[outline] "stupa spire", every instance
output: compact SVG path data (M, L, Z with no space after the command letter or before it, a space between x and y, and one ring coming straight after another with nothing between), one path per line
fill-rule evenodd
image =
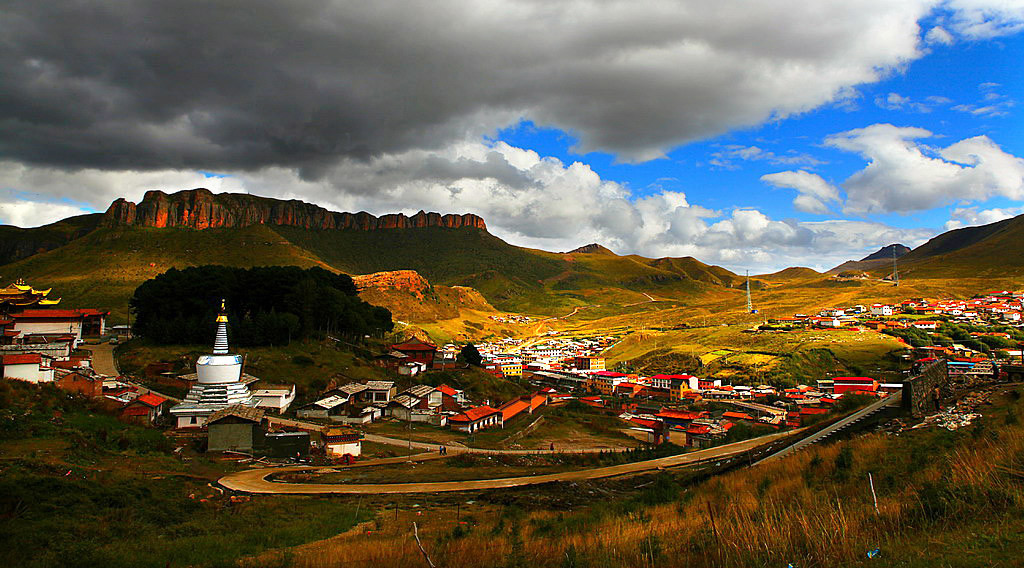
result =
M228 354L229 350L227 331L228 318L225 304L226 300L222 299L221 309L216 319L217 327L213 351L214 354Z

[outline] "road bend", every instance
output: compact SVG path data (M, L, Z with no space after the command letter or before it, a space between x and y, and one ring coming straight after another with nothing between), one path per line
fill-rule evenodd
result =
M316 471L324 468L316 466L299 466L253 469L227 475L219 479L219 484L228 489L245 493L264 494L402 494L472 491L518 487L568 481L582 481L642 473L730 457L742 453L771 441L794 434L796 432L783 432L735 443L673 456L624 464L548 474L493 479L435 482L383 484L314 483L290 483L274 481L270 477L288 473ZM362 467L409 461L410 457L362 462ZM412 458L426 459L424 454ZM435 452L431 459L438 459Z

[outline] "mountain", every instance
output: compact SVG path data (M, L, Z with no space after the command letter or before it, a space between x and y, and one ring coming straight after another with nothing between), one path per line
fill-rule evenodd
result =
M160 228L178 227L201 230L211 228L238 228L256 225L268 225L327 230L369 230L435 227L454 228L470 227L486 230L484 220L475 215L443 215L421 211L411 217L400 214L385 215L379 218L365 212L353 213L330 211L315 205L296 200L286 201L243 194L214 194L203 187L170 194L159 191L148 191L138 205L122 198L115 200L104 214L101 224L106 227L136 226Z
M901 244L892 244L882 248L878 251L860 260L863 262L877 260L889 260L891 261L894 256L898 259L912 250L908 247Z
M9 262L0 267L0 279L24 278L38 286L54 287L68 302L109 308L123 316L128 297L139 283L171 268L210 264L234 266L278 265L319 266L353 275L409 270L426 281L416 286L435 289L439 304L417 312L411 308L408 290L372 292L401 312L426 317L450 317L453 306L471 304L480 308L543 314L560 313L579 305L625 305L648 301L647 292L686 303L703 292L738 286L744 279L723 268L707 265L691 257L651 259L635 255L620 256L596 243L565 254L513 246L488 232L484 220L474 215L445 215L423 212L410 216L399 214L376 217L367 213L340 213L295 200L286 201L241 194L214 194L204 188L173 193L151 191L137 204L118 198L103 214L74 218L39 229L0 228L11 240ZM483 303L454 287L472 288L483 295Z
M40 253L60 247L94 230L102 220L102 214L97 213L72 217L47 225L35 228L23 228L11 226L0 225L0 265L12 262Z
M1024 251L1021 244L1024 240L1024 215L986 225L957 229L938 235L899 259L899 272L906 276L951 278L956 277L1010 277L1024 275Z
M611 250L597 243L592 243L577 248L565 254L602 254L616 256Z
M846 272L862 272L891 266L894 252L897 259L902 257L911 251L911 249L901 244L892 244L882 248L858 261L847 261L827 271L826 274L833 275L837 275Z
M753 277L758 279L776 282L781 281L789 282L803 280L808 280L820 278L822 274L810 268L804 267L790 267L774 273L759 275Z

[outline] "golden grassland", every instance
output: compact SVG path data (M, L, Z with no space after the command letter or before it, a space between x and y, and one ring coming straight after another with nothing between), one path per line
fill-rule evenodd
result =
M679 474L663 473L635 480L640 492L622 502L601 498L598 491L588 504L574 511L512 505L464 506L460 523L451 504L426 505L415 514L405 513L396 520L386 508L360 530L286 551L292 567L370 565L382 568L426 564L410 533L416 521L423 545L435 565L468 568L503 566L819 566L1017 566L1024 535L1024 403L1011 391L976 425L953 433L942 430L907 431L897 436L877 433L822 447L751 469L742 469L689 486L678 485ZM280 552L259 557L260 563L282 557ZM876 509L867 475L871 474L877 496Z

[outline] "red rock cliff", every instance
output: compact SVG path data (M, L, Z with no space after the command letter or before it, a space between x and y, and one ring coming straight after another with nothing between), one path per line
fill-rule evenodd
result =
M308 229L363 230L434 227L457 228L468 227L486 230L486 225L481 217L471 214L460 215L419 212L411 216L400 214L390 214L377 217L365 212L353 213L330 211L318 206L297 200L286 201L243 194L215 194L203 188L169 194L159 191L148 191L138 205L121 198L114 201L105 213L101 225L109 226L177 227L199 229L222 227L242 227L260 224L293 226Z

